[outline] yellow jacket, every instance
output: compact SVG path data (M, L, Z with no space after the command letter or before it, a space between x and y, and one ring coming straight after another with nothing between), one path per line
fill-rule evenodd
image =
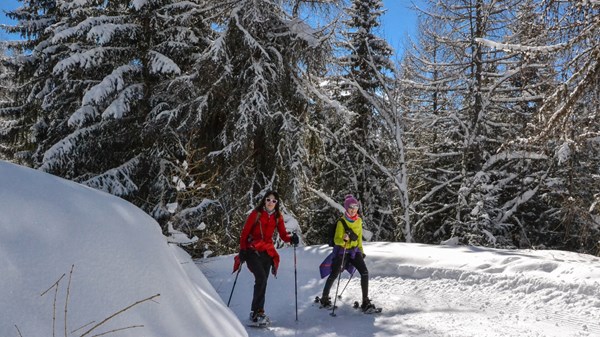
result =
M345 248L348 250L353 248L358 247L361 253L364 253L362 245L362 218L358 217L358 219L353 222L349 221L348 219L344 219L348 227L357 235L358 239L355 241L348 241L348 243L344 243L343 237L345 233L345 229L341 219L342 218L338 219L334 236L334 244L342 247L346 244Z

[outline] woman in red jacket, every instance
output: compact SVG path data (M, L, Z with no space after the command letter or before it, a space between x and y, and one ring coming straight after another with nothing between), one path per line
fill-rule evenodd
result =
M299 241L298 237L295 232L291 237L287 234L283 218L279 208L279 196L277 192L273 191L269 191L263 197L261 201L248 217L241 234L240 243L240 250L239 257L241 262L247 262L248 267L253 274L255 278L253 297L251 307L250 320L257 325L265 325L269 323L269 319L265 314L264 308L266 288L270 269L275 276L279 263L279 255L276 250L273 241L273 235L276 228L283 242L291 243L297 245Z

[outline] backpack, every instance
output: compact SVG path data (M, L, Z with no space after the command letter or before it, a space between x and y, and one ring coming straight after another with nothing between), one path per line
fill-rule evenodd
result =
M335 221L329 226L328 231L328 237L329 241L328 244L331 248L335 246L334 239L335 233L337 226L337 221ZM357 235L352 231L354 230L350 229L345 220L342 216L337 220L341 220L343 227L344 225L345 232L349 234L351 238L352 236L357 237ZM351 240L354 241L356 240Z

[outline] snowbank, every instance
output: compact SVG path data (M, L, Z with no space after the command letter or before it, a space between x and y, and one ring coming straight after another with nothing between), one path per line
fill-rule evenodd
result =
M125 329L109 335L124 337L248 336L246 331L234 314L224 304L216 292L186 254L177 247L169 245L154 220L136 207L118 198L41 172L0 161L0 269L2 273L0 280L0 336L18 336L29 337L59 335L80 336L100 323L88 336L119 329ZM115 313L119 314L100 324Z

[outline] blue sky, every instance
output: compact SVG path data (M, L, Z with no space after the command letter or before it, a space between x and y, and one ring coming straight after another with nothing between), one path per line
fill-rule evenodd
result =
M383 0L384 8L387 10L381 21L382 27L382 36L387 39L390 45L397 53L403 49L402 47L407 35L412 35L416 33L417 21L417 17L415 12L409 9L412 3L420 4L424 0Z
M21 4L16 0L0 0L0 24L13 23L8 20L5 15L4 11L7 10L12 10L18 7ZM0 40L14 39L2 29L0 29Z
M408 8L413 0L383 0L383 4L387 11L382 18L382 27L381 32L383 37L387 39L392 47L397 51L401 50L402 44L407 34L411 35L415 33L416 29L416 14ZM15 0L0 0L0 24L9 22L4 13L5 10L13 10L22 4ZM0 40L16 39L0 29ZM417 3L423 0L414 0Z

